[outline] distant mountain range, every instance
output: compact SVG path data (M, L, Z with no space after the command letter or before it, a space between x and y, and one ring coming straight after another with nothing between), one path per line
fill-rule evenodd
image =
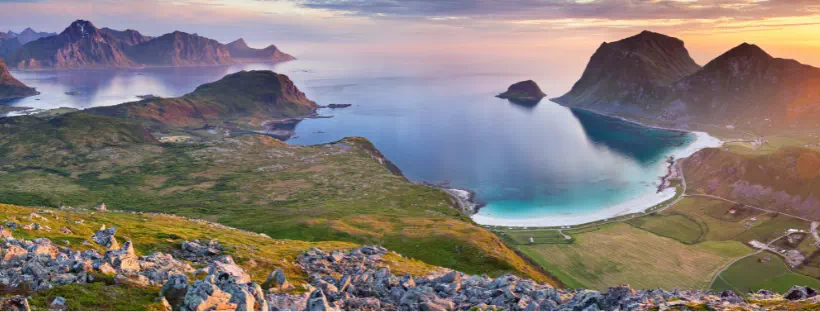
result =
M228 45L224 45L214 40L194 34L177 31L157 37L144 36L135 30L120 31L107 28L98 28L89 21L79 20L74 22L61 33L38 39L16 47L12 44L0 46L0 55L10 67L20 69L65 68L118 68L164 66L195 66L232 64L240 62L278 62L296 59L272 46L264 49L254 49L249 47L240 39ZM235 58L231 53L237 53Z
M17 98L35 95L38 94L36 90L27 86L12 76L8 71L5 64L0 60L0 100L5 99Z
M552 100L561 104L627 117L648 118L685 125L693 123L752 129L764 131L791 128L820 128L820 69L791 60L774 58L757 46L745 43L730 50L701 68L693 61L680 39L645 31L638 35L615 42L602 44L592 57L581 78L568 93Z
M36 40L40 38L52 36L57 35L57 33L47 32L38 32L30 28L26 28L20 33L16 33L9 30L5 35L9 38L16 38L20 44L25 44L32 41Z

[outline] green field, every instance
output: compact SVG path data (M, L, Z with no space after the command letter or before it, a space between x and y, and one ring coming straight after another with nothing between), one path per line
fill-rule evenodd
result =
M689 245L636 228L624 223L617 223L604 226L597 230L575 235L573 244L557 244L517 245L516 247L532 259L546 268L569 287L583 287L604 290L613 285L628 284L636 288L705 288L712 275L736 258L751 252L751 249L738 242L712 242L707 245Z
M809 222L783 215L756 210L719 200L700 197L686 197L666 210L623 222L575 230L563 231L573 239L563 244L553 244L552 240L558 239L557 230L526 232L502 231L504 237L523 253L541 265L568 286L604 289L618 283L625 283L638 288L708 288L713 276L730 263L755 251L746 245L751 240L768 241L792 228L808 230ZM766 283L780 287L793 281L814 280L809 276L792 273L784 276L776 276ZM722 284L724 280L719 278L713 286L723 289L733 288ZM813 270L814 266L802 266L798 272L805 274ZM535 244L529 243L529 236L537 239ZM544 243L538 243L538 236L543 236ZM808 250L817 250L812 246L802 246ZM745 268L735 268L736 272Z
M745 293L762 289L766 289L782 293L796 285L801 286L807 286L815 288L820 288L820 280L792 272L779 256L769 252L765 252L744 258L733 264L718 276L711 288L718 290L724 290L728 289L738 293ZM764 257L769 257L770 261L763 261Z

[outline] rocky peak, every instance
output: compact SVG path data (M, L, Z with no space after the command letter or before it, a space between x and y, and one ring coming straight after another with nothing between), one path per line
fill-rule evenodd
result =
M236 40L227 44L226 46L230 48L249 48L249 47L242 37Z
M72 41L80 40L85 37L95 36L98 32L98 29L90 21L82 20L75 21L63 31L60 35L68 38Z
M775 59L758 46L753 44L744 43L731 49L708 63L704 68L705 71L711 71L725 69L729 69L740 70L740 67L746 67L766 64Z
M676 38L648 31L644 31L634 36L610 43L603 43L592 56L581 78L566 95L554 100L562 104L583 107L601 106L596 109L605 110L616 103L625 104L632 104L657 98L664 91L658 90L701 69L690 56L682 41Z

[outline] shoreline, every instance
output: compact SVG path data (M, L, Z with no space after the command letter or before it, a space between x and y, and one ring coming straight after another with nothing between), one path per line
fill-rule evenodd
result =
M676 176L684 174L676 167L679 161L688 157L700 150L706 148L722 146L723 142L705 132L670 128L658 126L653 126L629 120L622 117L605 115L591 110L584 110L597 114L602 115L645 127L689 133L695 136L695 140L685 147L674 151L665 157L669 164L667 168L667 175L660 177L661 183L656 192L628 200L624 202L604 207L594 212L569 215L548 215L544 217L507 219L484 214L479 211L470 216L473 221L482 226L533 227L558 227L573 226L608 220L630 214L643 213L647 210L678 196L676 188L664 187L664 184Z

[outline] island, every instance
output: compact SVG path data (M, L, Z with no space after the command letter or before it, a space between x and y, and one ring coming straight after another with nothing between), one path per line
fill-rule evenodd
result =
M538 103L546 95L534 81L530 80L518 82L509 87L506 92L497 95L498 98L506 99L516 103L529 104L533 105Z

